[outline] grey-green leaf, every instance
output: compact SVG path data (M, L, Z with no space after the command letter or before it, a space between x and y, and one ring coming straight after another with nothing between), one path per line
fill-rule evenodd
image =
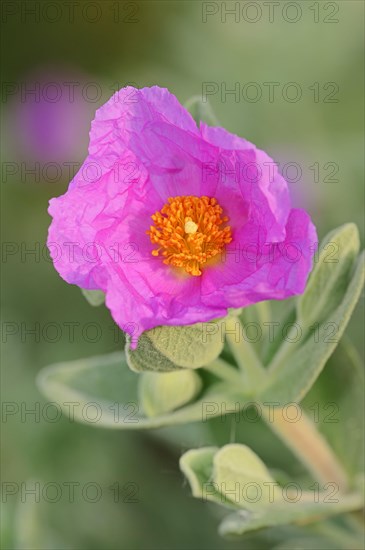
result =
M224 341L219 322L215 324L211 323L201 323L185 326L161 326L145 332L139 337L137 349L132 350L128 339L126 353L128 364L133 371L138 372L148 371L163 372L169 372L185 368L192 369L201 367L217 358L223 349Z
M324 502L325 498L323 498L318 502L286 502L278 504L274 502L266 507L260 508L254 511L250 510L241 510L227 516L220 525L219 531L222 536L241 536L247 532L263 528L272 527L294 523L305 523L319 520L326 517L347 512L358 510L363 506L363 500L362 495L355 494L350 494L342 495L338 502Z
M94 306L95 307L102 305L105 301L105 293L99 290L94 290L82 289L81 287L81 291L84 296L90 305Z
M318 325L318 330L307 338L304 344L284 360L272 371L267 385L260 394L260 400L265 401L273 401L284 405L291 402L298 402L305 396L322 370L326 362L332 354L344 332L357 302L361 294L364 282L364 254L361 254L356 262L352 277L348 285L342 291L342 298L338 305L325 320Z
M212 500L219 503L223 503L220 494L215 490L215 486L212 482L213 460L215 454L219 449L216 447L204 447L200 449L193 449L186 452L180 459L180 468L188 480L193 496L205 500Z
M242 507L248 510L260 508L267 505L272 499L276 504L282 500L279 487L270 474L267 468L260 458L248 447L242 444L227 444L215 454L213 461L213 479L217 486L218 492L225 496L227 500L237 506Z
M138 383L139 377L128 368L124 353L117 352L111 354L52 365L43 369L39 374L37 379L38 385L43 394L51 401L57 403L65 414L70 417L70 421L75 421L94 426L112 429L136 429L155 428L199 421L205 422L211 418L225 415L229 411L238 411L244 407L246 402L239 390L226 383L216 383L205 390L198 400L171 412L148 418L142 412L138 397Z
M345 290L348 284L354 262L359 252L360 246L359 234L356 225L350 223L344 225L328 234L322 243L318 261L311 275L304 294L297 300L297 320L302 325L309 326L316 322L320 323L340 304Z
M199 393L202 387L202 382L200 377L195 371L186 369L167 373L160 373L148 372L141 374L139 382L139 402L146 416L151 417L160 415L172 411L193 400Z
M249 531L267 527L272 527L294 523L312 522L325 517L358 510L363 506L363 497L361 493L342 494L340 498L329 498L328 491L316 493L312 491L306 492L297 489L281 488L273 479L264 463L250 448L241 444L229 444L220 449L209 447L188 451L180 458L180 467L190 483L193 496L235 509L234 513L226 517L220 527L220 535L239 536Z

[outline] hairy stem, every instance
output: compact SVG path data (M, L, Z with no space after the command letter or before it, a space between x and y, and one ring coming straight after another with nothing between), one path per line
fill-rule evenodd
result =
M262 384L265 377L265 370L255 352L249 342L244 339L243 328L241 323L238 317L232 316L225 319L223 323L223 328L225 332L226 339L235 360L239 368L242 372L245 380L245 386L248 391L256 389Z
M223 380L236 384L241 385L242 383L242 374L234 367L227 362L220 358L218 358L203 367L207 370Z
M272 374L278 371L285 360L287 360L290 356L298 347L295 341L289 341L292 337L295 339L297 335L296 330L292 328L288 333L286 341L282 343L272 360L267 370Z
M348 483L345 471L325 439L318 431L315 426L305 415L298 405L298 421L294 422L285 415L285 409L278 407L269 407L258 403L263 413L263 417L270 427L292 451L320 483L335 483L341 491L346 491ZM225 329L226 339L235 360L243 376L240 382L244 389L246 394L253 391L258 392L261 385L269 375L269 370L265 369L250 343L244 339L242 325L239 318L231 316L225 320ZM215 361L218 375L228 380L239 383L237 379L237 372L232 374L232 368L227 369L227 363L221 364L222 369L219 374L220 367Z
M347 477L345 471L325 439L318 431L315 426L299 407L297 404L299 417L299 410L302 414L297 422L288 421L284 409L276 407L264 407L262 408L264 418L273 431L277 434L320 483L335 483L340 491L346 491L347 487Z

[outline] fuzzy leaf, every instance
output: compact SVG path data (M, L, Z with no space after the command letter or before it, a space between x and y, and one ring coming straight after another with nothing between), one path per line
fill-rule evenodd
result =
M322 370L325 364L335 349L346 328L361 293L364 282L364 254L361 254L357 261L349 283L346 287L341 286L337 307L318 326L316 333L309 336L306 341L271 373L267 386L263 390L260 395L261 401L277 402L284 405L291 402L298 402L305 396ZM331 334L331 329L335 334Z
M169 412L182 406L191 401L200 391L202 387L202 382L200 376L194 371L185 369L178 371L166 373L160 373L148 372L144 373L140 376L139 387L139 401L146 416L151 417L160 415Z
M311 275L304 294L297 300L297 320L301 325L309 326L313 323L324 321L340 303L349 281L353 265L360 248L359 234L356 225L350 223L344 225L328 234L322 243L318 261Z
M245 406L246 402L240 392L227 383L216 383L206 389L199 399L195 402L182 407L175 411L148 418L142 412L138 399L138 383L139 377L128 369L124 353L117 352L111 354L52 365L43 369L39 374L37 379L38 385L43 394L51 401L58 403L62 410L74 421L99 427L114 429L137 429L154 428L198 421L206 421L212 418L225 415L227 411L235 412Z
M221 496L215 491L215 487L212 483L213 459L216 452L218 451L218 447L205 447L200 449L193 449L186 452L180 459L180 468L188 480L193 496L205 500L212 500L221 504Z
M81 287L81 291L84 296L90 305L97 307L101 305L105 302L105 293L99 290L94 290L82 289Z
M161 326L145 332L140 336L137 349L133 351L130 346L130 340L127 341L126 354L128 365L135 372L151 371L158 372L169 372L185 368L192 369L201 367L217 358L222 350L224 343L219 324L214 327L212 322L208 324L198 323L193 325L174 327L176 326Z
M265 465L261 460L250 448L245 445L239 444L227 444L215 454L213 461L214 466L213 471L213 477L214 481L217 485L217 491L226 497L228 501L232 502L237 506L247 509L256 509L266 505L273 499L276 503L282 501L277 483L273 479Z
M301 491L300 486L292 492L287 487L283 489L274 481L267 468L258 456L247 446L239 444L228 444L222 448L210 447L188 451L180 458L180 468L188 479L193 495L197 498L213 501L218 504L230 507L237 510L225 518L220 526L220 534L224 536L240 536L250 531L268 527L282 526L293 523L303 524L334 515L359 510L363 505L363 496L359 493L340 494L338 498L330 498L327 492ZM270 486L270 491L265 489Z
M241 510L227 516L220 525L219 531L222 536L241 536L247 532L263 528L272 527L294 523L306 523L319 520L330 516L360 509L363 505L363 500L360 494L348 494L342 495L338 502L324 502L324 498L317 502L284 502L280 504L274 503L266 507L260 508L254 511L248 510Z

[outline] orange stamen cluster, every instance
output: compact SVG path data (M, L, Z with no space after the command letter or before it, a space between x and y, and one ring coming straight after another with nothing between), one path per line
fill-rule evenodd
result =
M153 244L158 244L158 248L152 251L153 256L163 255L165 264L181 268L191 275L198 276L202 274L201 268L212 258L221 252L226 244L230 243L232 239L231 228L223 225L228 221L228 217L222 216L223 211L215 198L190 196L177 196L169 199L161 210L152 215L153 224L147 232Z

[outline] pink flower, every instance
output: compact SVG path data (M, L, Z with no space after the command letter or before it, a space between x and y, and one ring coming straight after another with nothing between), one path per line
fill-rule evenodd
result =
M49 231L48 244L56 269L65 280L86 289L100 289L106 293L106 304L117 324L129 333L129 326L137 326L134 336L159 325L183 325L212 320L227 314L227 308L239 308L262 300L281 299L303 292L311 267L317 239L315 229L306 211L291 208L287 185L269 156L249 142L220 128L210 127L203 123L198 127L190 115L168 91L155 86L139 90L129 87L122 89L97 111L90 133L89 155L64 195L51 200L49 212L53 218Z

